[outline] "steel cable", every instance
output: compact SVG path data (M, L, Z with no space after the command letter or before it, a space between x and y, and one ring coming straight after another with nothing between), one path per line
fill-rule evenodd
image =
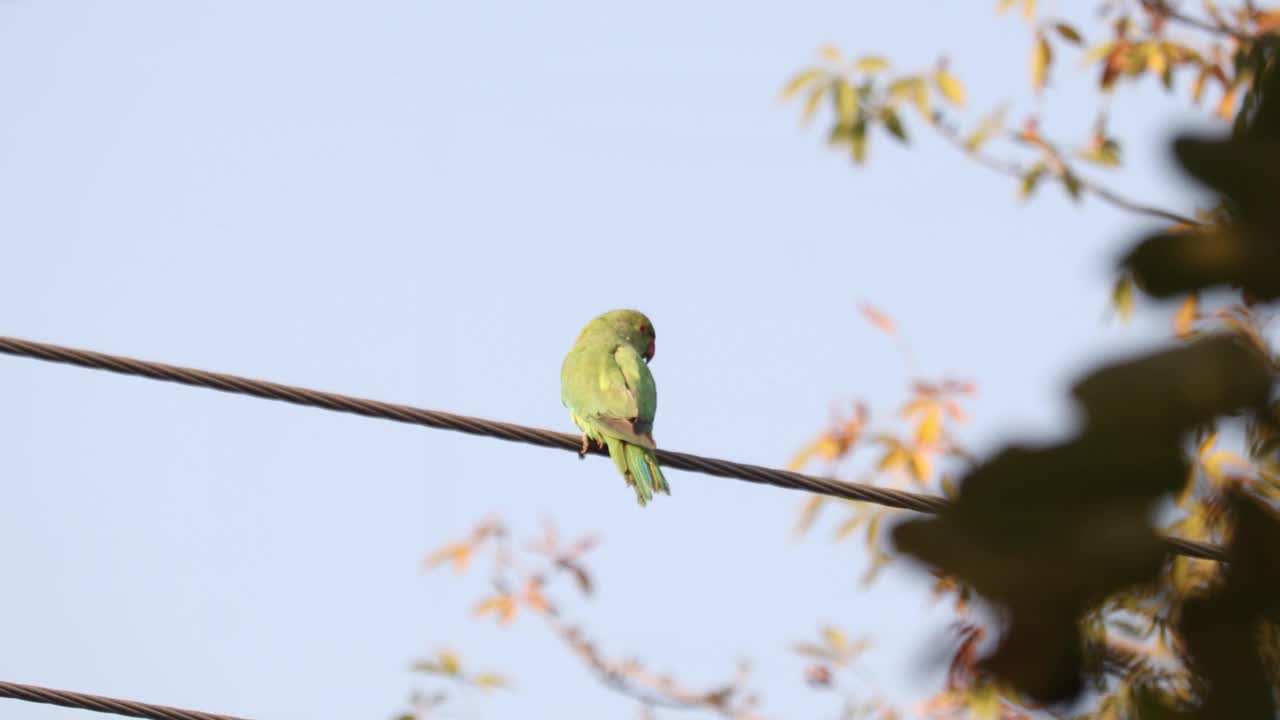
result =
M203 712L54 689L30 685L0 681L0 697L64 707L152 720L248 720L240 717Z
M297 387L225 374L0 336L0 353L80 366L336 411L578 452L581 448L581 437L576 435ZM823 478L811 475L666 450L657 451L662 466L862 502L932 514L945 510L949 503L945 498ZM1225 560L1224 549L1210 544L1170 537L1165 539L1172 552L1196 558ZM592 446L587 453L605 455L605 450Z

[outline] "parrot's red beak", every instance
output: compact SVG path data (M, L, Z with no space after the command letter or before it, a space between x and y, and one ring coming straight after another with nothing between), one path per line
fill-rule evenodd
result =
M656 343L654 339L651 339L645 352L643 356L646 362L651 361L654 356L656 347Z

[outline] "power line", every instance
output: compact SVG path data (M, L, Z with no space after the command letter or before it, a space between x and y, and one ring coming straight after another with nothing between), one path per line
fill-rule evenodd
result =
M582 448L579 436L512 424L354 397L230 375L0 336L0 353L80 366L336 411L578 452ZM874 504L932 514L945 510L950 502L939 497L823 478L800 473L665 450L657 451L662 466ZM1225 551L1219 546L1167 536L1165 540L1173 553L1206 559L1225 560ZM605 456L605 450L592 446L587 452Z
M32 702L151 720L248 720L240 717L203 712L54 689L30 685L0 681L0 697Z

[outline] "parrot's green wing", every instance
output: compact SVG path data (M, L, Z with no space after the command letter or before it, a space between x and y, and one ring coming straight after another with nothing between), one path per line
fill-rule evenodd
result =
M587 337L571 352L562 370L562 399L575 417L598 426L601 431L632 443L651 448L656 446L649 436L656 406L656 389L651 375L636 351L626 344L620 344L612 337Z

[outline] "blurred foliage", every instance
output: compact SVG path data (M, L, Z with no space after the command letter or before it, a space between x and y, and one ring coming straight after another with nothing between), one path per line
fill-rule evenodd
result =
M554 597L554 584L567 579L577 598L587 600L594 593L594 580L583 556L597 544L594 536L585 536L569 543L563 541L555 522L545 521L542 536L521 546L514 544L506 522L492 517L481 522L463 539L447 544L429 554L424 563L430 570L451 563L456 575L464 575L477 555L487 557L490 565L488 582L490 589L473 605L472 616L497 622L500 627L511 627L522 615L536 618L549 628L560 642L605 684L641 703L648 713L656 706L701 710L736 720L757 720L758 697L748 686L751 666L743 661L729 680L709 689L693 690L669 675L654 673L637 659L615 660L605 656L579 626L566 620L566 604ZM436 660L416 664L415 669L484 689L507 686L507 678L495 674L465 675L455 654L442 652ZM411 720L427 720L429 714L410 715Z
M981 165L1011 177L1024 200L1049 182L1077 201L1091 197L1162 225L1122 254L1111 302L1121 317L1168 303L1171 347L1100 367L1070 389L1082 422L1070 436L1045 446L1012 445L980 460L964 449L960 436L976 386L955 378L923 379L898 324L884 311L864 304L861 316L897 344L911 378L902 405L885 414L857 401L835 411L826 428L797 451L788 467L861 482L936 493L954 502L936 518L814 495L803 502L794 532L802 537L830 518L833 540L859 540L870 556L864 584L897 558L908 558L931 572L933 594L955 613L951 639L937 642L947 660L944 686L908 710L846 680L872 645L829 624L791 648L806 664L802 680L839 701L837 718L891 720L909 717L1023 720L1048 717L1100 720L1276 717L1280 680L1280 407L1272 394L1278 359L1266 329L1280 294L1280 10L1246 0L1234 3L1113 0L1098 3L1096 20L1087 26L1043 14L1048 4L1030 0L997 0L995 9L1024 26L1029 41L1022 64L1031 96L1051 92L1072 60L1089 71L1101 97L1152 79L1181 101L1202 105L1224 125L1219 137L1179 137L1172 144L1178 165L1217 198L1212 206L1179 213L1132 200L1095 179L1092 173L1122 169L1124 140L1111 134L1104 111L1082 117L1084 141L1062 143L1043 136L1037 114L1010 123L1012 102L972 111L967 79L945 56L925 70L899 71L890 56L821 47L818 63L794 73L781 92L785 100L799 102L804 123L828 116L828 141L861 166L882 136L906 144L921 128ZM646 718L658 707L676 707L736 718L757 718L758 696L746 686L747 664L720 687L696 691L635 661L609 660L568 621L552 582L567 582L581 601L590 597L595 580L581 559L592 539L562 546L553 525L522 553L512 545L505 522L491 520L432 554L427 563L467 573L480 553L492 559L491 588L473 607L474 616L506 628L535 617L606 684L640 703ZM461 686L502 686L464 672L456 655L440 653L417 669ZM1227 547L1226 563L1170 554L1159 534ZM430 710L447 694L416 696Z

